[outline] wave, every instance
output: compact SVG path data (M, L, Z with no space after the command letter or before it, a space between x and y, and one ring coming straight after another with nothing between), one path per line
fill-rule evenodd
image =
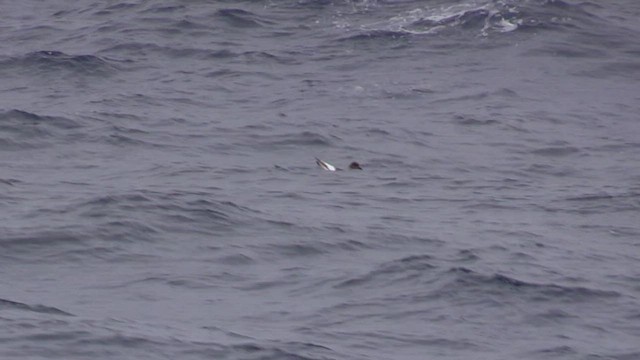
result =
M0 184L3 184L9 186L15 186L13 185L21 182L21 181L16 179L10 178L0 178Z
M61 310L57 308L43 305L31 305L19 302L4 299L0 298L0 310L5 310L12 309L31 312L49 314L55 315L74 316L67 312Z
M416 278L436 268L431 264L432 258L428 255L413 255L396 260L383 264L377 268L363 275L355 277L343 281L333 286L336 288L349 288L358 286L379 286L381 282L388 284L396 284L401 281Z
M331 146L332 141L327 137L317 133L309 131L302 131L302 132L282 134L278 135L249 135L252 146L261 149L268 149L293 147L297 148L301 146L307 146L326 147Z
M0 248L7 254L12 253L23 252L27 253L36 248L50 248L67 244L78 244L83 242L83 238L70 232L52 231L37 232L31 235L26 235L22 233L29 231L26 229L22 229L21 234L14 236L7 234L0 241Z
M79 123L67 117L57 116L41 115L26 111L15 109L4 111L0 111L0 132L8 134L20 138L24 138L43 137L51 135L57 130L65 131L82 127Z
M142 13L169 13L183 11L187 9L188 8L182 5L158 5L156 4L147 9L143 10Z
M558 0L536 0L518 1L486 1L464 2L453 5L427 6L406 11L387 19L373 23L365 23L358 26L352 25L346 27L356 29L356 34L347 38L351 40L378 38L397 38L409 35L421 35L468 34L484 36L517 31L534 32L549 30L559 30L581 26L589 27L593 25L597 18L590 10L594 4L588 3L573 4ZM378 4L376 8L383 10L385 6ZM371 11L371 7L367 7L367 11Z
M408 37L409 34L407 32L398 30L392 30L375 29L371 30L365 30L361 31L356 34L345 37L338 40L341 41L351 41L356 42L366 40L396 40Z
M84 354L98 355L126 354L133 358L162 358L181 359L185 358L238 359L261 359L268 360L285 359L308 360L331 360L345 358L329 347L319 344L308 342L261 340L212 326L186 329L161 325L119 320L93 320L86 319L79 321L41 321L37 323L31 322L18 332L1 336L0 341L9 345L0 350L0 355L10 354L38 358L69 358L70 354L85 358Z
M0 60L0 69L14 71L36 71L39 73L56 74L62 71L85 76L104 76L112 73L118 69L108 61L100 57L93 55L71 55L58 51L37 51L23 55Z
M121 228L133 234L145 233L152 237L157 232L156 227L169 229L173 223L185 225L190 223L205 224L212 228L218 228L236 225L241 222L244 216L253 211L227 201L217 201L204 198L211 195L184 192L162 193L157 193L149 191L141 191L136 193L110 195L98 197L82 203L76 204L70 209L85 218L105 219L104 226L108 228ZM152 221L140 222L130 218L131 212L142 212L148 215L155 215Z
M249 64L284 64L286 65L298 63L299 60L292 56L285 56L277 55L271 52L263 51L253 51L235 52L226 48L212 49L206 49L189 47L173 46L161 46L154 43L127 42L115 45L101 50L100 53L113 54L117 56L124 56L125 58L151 55L160 56L165 56L174 59L183 59L209 61L213 60L222 61L227 60L231 61L235 64L242 62ZM246 73L239 71L221 70L217 70L205 75L213 77L220 75L242 75ZM134 70L138 65L134 63L125 68Z
M154 43L128 42L115 45L101 50L100 53L119 53L129 55L142 54L146 55L157 54L168 56L172 58L194 58L202 60L235 58L239 56L238 54L226 49L218 49L214 50L208 49L203 49L184 47L179 47L161 46Z
M248 228L265 223L256 211L237 205L233 202L208 199L212 195L182 192L158 193L146 191L128 193L96 196L87 200L74 201L52 205L48 208L35 210L31 213L34 223L41 224L41 227L24 227L11 232L7 229L5 236L0 239L0 250L2 257L9 260L29 263L33 261L55 263L59 261L70 262L78 262L98 260L107 262L120 261L134 261L156 255L155 251L149 254L131 250L131 244L154 243L162 243L189 234L189 238L209 238L213 235L236 233L239 228ZM79 223L62 227L57 227L58 219L70 216L83 220ZM226 259L231 262L239 259Z
M263 27L274 23L251 12L245 10L232 8L228 8L226 9L221 9L216 11L215 16L219 19L225 21L229 25L236 28L244 28Z
M625 212L637 212L640 208L640 193L628 192L616 194L602 193L591 193L568 197L558 200L551 204L546 205L543 209L550 212L559 212L574 213L583 215L588 214L614 213ZM617 233L623 229L612 230L612 233Z
M466 268L458 267L449 270L449 275L452 275L452 279L441 290L443 296L459 296L465 292L467 296L471 293L498 294L506 296L524 297L533 302L582 302L605 298L617 298L623 295L615 291L595 289L583 287L566 286L555 284L540 284L523 281L502 274L486 275L478 273Z
M531 351L530 354L536 358L584 358L620 360L636 360L640 358L640 352L634 351L623 353L604 353L596 355L580 356L581 352L577 349L573 347L565 345L560 346L556 346L545 348L539 350Z
M553 147L549 147L537 149L531 151L532 154L537 155L551 157L561 157L575 154L580 152L580 149L570 146L557 146Z
M17 230L6 230L4 235L0 240L0 250L2 257L13 262L20 263L28 263L35 262L40 264L46 262L56 263L58 259L62 257L65 262L69 260L64 254L85 248L89 248L93 250L93 247L88 247L90 238L77 230L57 229L43 230L39 228L29 228L24 227Z

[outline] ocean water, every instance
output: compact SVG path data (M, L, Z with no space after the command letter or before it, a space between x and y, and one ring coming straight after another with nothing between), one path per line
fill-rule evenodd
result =
M298 359L303 360L506 359L640 360L640 25L640 1L516 0L407 0L0 1L0 359ZM357 160L365 170L327 172L315 165L316 157L342 168Z

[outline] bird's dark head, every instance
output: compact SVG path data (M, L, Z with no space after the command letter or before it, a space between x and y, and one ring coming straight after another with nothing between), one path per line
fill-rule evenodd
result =
M363 170L359 163L357 162L353 162L349 165L349 169L352 169Z

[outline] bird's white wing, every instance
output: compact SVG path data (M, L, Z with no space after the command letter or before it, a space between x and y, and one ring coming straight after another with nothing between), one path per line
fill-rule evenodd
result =
M318 165L319 166L325 170L330 171L336 171L336 167L324 161L317 158L316 157L316 162Z

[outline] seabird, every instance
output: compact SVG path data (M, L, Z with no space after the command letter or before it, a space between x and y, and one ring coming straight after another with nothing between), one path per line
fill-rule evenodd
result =
M316 164L325 170L335 172L333 171L343 170L338 168L324 161L317 158L315 158L316 162ZM349 164L348 168L352 170L363 170L359 163L357 162L351 162L353 163Z

